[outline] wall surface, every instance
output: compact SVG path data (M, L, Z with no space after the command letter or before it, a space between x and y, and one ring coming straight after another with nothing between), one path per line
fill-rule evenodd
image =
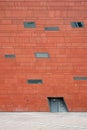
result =
M87 12L87 0L0 0L0 111L49 111L49 106L47 97L63 97L67 105L69 111L87 111L87 78L80 80L73 77L87 77ZM51 56L48 58L36 58L35 55L36 52L43 53L41 52L46 52ZM84 27L80 28L72 28L71 22L80 22L84 22ZM36 28L28 28L24 27L24 22L36 22ZM39 84L31 84L26 81L30 79L41 79L43 83ZM46 27L57 27L60 29L57 31L46 31L44 28ZM8 54L13 54L16 56L13 58L7 58L4 56Z

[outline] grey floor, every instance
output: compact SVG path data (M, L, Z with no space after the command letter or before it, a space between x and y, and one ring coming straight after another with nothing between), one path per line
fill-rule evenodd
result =
M0 130L87 130L87 113L48 113L40 112L40 113L35 112L31 113L33 112L27 112L25 113L0 113Z

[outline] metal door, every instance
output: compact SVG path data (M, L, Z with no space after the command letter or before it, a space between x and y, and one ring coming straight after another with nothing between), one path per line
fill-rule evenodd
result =
M50 100L50 108L51 112L58 112L58 99L54 98Z

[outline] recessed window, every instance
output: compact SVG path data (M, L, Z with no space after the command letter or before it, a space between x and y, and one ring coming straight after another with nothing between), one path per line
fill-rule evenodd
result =
M36 58L49 58L50 57L48 53L44 52L42 53L36 52L35 55Z
M45 27L45 29L44 27L45 31L58 31L60 29L57 27Z
M82 22L71 22L71 26L74 28L83 28L84 27L84 23Z
M14 58L17 57L13 54L5 54L5 58Z
M24 27L27 28L35 28L36 26L35 22L24 22Z
M87 77L74 77L74 80L87 80Z
M31 79L26 81L28 82L26 83L31 84L42 84L43 83L41 79Z

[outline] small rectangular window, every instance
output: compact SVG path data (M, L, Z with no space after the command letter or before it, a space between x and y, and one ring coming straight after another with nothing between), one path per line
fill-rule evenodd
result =
M57 27L45 27L45 29L44 27L45 31L58 31L60 29Z
M14 58L17 57L13 54L5 54L5 58Z
M48 53L44 52L42 53L36 52L35 55L36 58L49 58L50 57Z
M26 83L31 84L42 84L43 83L41 79L31 79L26 81L28 82Z
M87 80L87 77L74 77L74 80Z
M24 22L24 27L27 28L35 28L36 26L35 22Z
M82 22L71 22L72 29L73 28L83 28L84 27L84 23Z

